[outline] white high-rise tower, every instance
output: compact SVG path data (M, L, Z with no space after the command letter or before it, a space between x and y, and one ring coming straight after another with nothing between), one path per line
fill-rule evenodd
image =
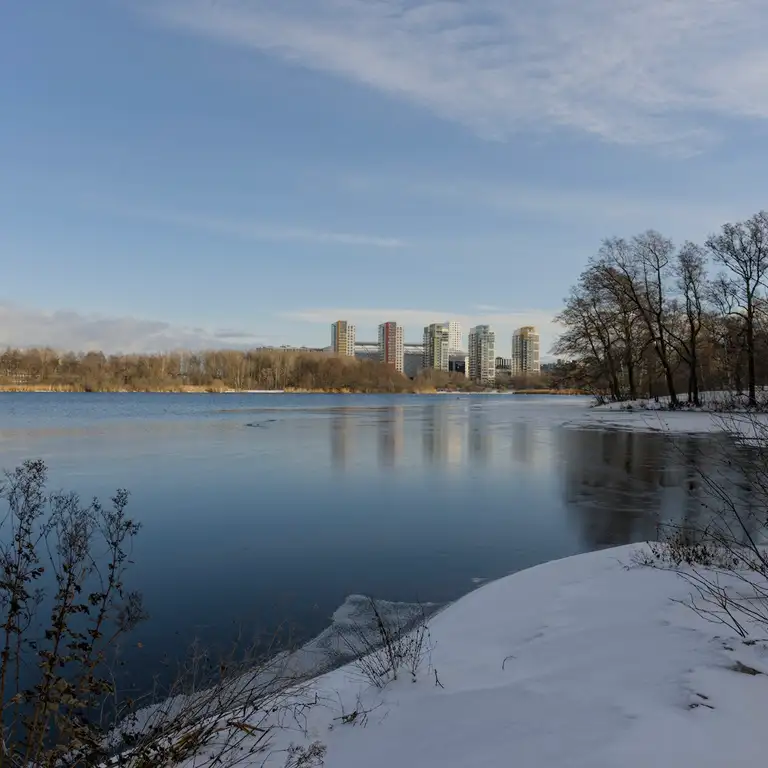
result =
M514 331L512 341L511 375L516 376L540 373L540 337L534 326L525 326Z
M469 378L482 383L494 383L496 374L495 359L495 334L488 325L480 325L471 329L469 336Z
M432 324L424 328L423 345L424 343L423 356L423 368L428 369L449 371L449 329L447 324L443 323L437 324Z
M452 353L464 350L463 349L463 344L461 324L456 321L448 321L444 324L448 327L449 339L449 352Z

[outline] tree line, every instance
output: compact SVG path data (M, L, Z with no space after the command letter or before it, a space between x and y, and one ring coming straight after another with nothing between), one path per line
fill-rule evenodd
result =
M60 353L51 349L7 349L0 356L0 384L7 388L43 387L82 391L182 391L186 389L233 390L266 389L275 390L294 389L369 392L411 392L414 385L410 380L384 363L316 352L259 349L248 351L212 350L197 352L175 352L152 354L106 355L102 352Z
M702 244L686 241L680 246L653 229L628 239L615 237L605 239L597 253L592 257L565 301L565 308L556 319L565 329L553 348L554 353L571 360L569 375L575 384L620 400L667 395L673 408L685 398L698 406L701 391L727 389L747 393L750 405L757 405L757 387L768 379L768 212L762 211L743 221L725 224Z

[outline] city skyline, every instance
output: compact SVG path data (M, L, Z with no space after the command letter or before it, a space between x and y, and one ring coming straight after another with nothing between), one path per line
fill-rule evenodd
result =
M404 327L393 320L382 322L378 327L377 342L355 338L355 326L344 320L337 320L331 327L331 351L342 355L369 357L373 347L377 359L410 376L417 370L461 371L469 378L484 384L492 384L496 379L498 371L507 366L510 376L538 375L541 371L540 338L536 326L528 325L515 329L510 339L510 358L497 354L501 350L496 344L496 333L489 324L480 324L470 329L465 350L456 346L463 343L460 322L449 320L428 324L423 329L421 343L404 342ZM413 358L416 354L420 356L420 363L414 369ZM410 358L407 371L405 366L406 347Z

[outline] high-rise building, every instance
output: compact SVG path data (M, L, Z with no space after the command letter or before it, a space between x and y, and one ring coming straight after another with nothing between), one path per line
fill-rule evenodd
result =
M488 325L479 325L471 329L469 336L469 373L469 378L482 383L491 383L495 381L496 373L495 342L495 334Z
M435 323L424 328L424 337L423 368L430 369L448 371L449 367L449 326L445 323Z
M463 344L461 324L456 321L448 321L444 324L448 327L449 335L449 354L463 350Z
M392 366L398 371L402 373L404 369L404 356L403 327L394 322L386 322L379 325L379 360Z
M355 357L355 326L343 320L339 320L332 324L331 329L331 348L334 353L342 355Z
M516 376L540 373L540 337L534 326L525 326L514 331L512 339L511 375Z

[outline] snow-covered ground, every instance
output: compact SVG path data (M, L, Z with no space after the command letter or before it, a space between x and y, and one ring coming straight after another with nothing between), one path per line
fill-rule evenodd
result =
M658 401L648 399L608 403L586 409L572 423L576 425L599 425L645 431L658 431L672 433L700 434L726 431L752 438L756 431L768 430L768 413L749 414L744 410L740 410L741 401L734 392L702 392L701 396L702 408L685 407L675 411L669 411L668 397L662 397Z
M487 584L435 615L430 621L433 649L414 683L407 674L380 691L370 686L354 666L343 667L315 680L305 700L314 703L306 712L306 734L298 729L279 731L273 749L316 741L326 745L326 768L491 768L650 768L716 768L763 765L768 750L768 730L764 722L768 704L768 649L764 641L749 646L723 626L708 623L673 599L688 596L688 585L673 573L637 566L627 569L637 548L630 546L554 561ZM283 766L286 755L277 751L266 761L268 766ZM347 724L340 717L369 711L364 725L362 714ZM739 662L760 675L737 671Z

